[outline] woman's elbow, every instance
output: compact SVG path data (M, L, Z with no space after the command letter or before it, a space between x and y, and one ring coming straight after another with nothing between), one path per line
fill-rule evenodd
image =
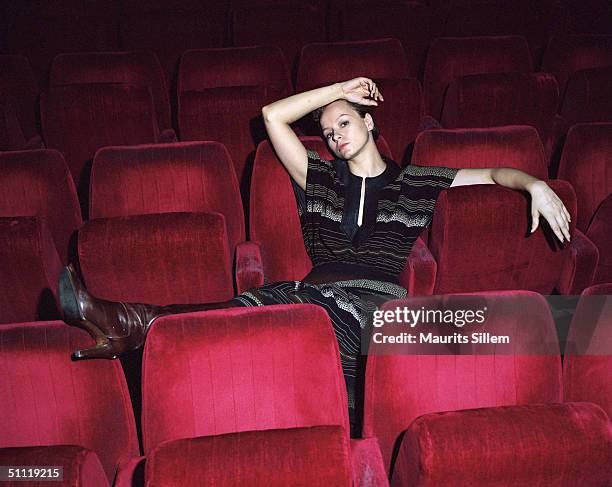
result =
M261 108L262 116L264 122L269 123L273 121L273 110L271 110L270 105L267 105Z

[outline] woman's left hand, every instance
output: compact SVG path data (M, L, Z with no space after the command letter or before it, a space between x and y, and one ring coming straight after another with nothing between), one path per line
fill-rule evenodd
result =
M570 241L569 224L571 220L570 214L559 197L544 181L538 180L530 185L528 190L531 196L532 233L536 230L539 224L540 215L545 218L559 240L563 242L565 237L566 241Z

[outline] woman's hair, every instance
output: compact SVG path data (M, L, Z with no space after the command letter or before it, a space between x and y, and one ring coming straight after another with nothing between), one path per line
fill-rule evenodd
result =
M345 102L364 119L366 114L370 114L372 116L373 111L373 107L359 104L357 103L347 101ZM319 108L318 108L311 113L313 119L316 124L320 126L320 118L323 112L328 105L325 105ZM377 140L379 135L379 131L375 122L372 131L373 140Z

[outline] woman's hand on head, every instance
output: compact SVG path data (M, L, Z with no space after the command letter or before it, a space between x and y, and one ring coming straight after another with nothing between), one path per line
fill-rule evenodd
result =
M544 217L559 240L563 242L565 237L566 241L570 241L569 224L571 220L570 214L559 197L545 182L539 180L529 186L528 190L531 195L531 209L532 221L531 234L537 229L540 215Z
M378 105L377 101L384 101L383 97L375 83L371 79L364 77L359 77L341 83L342 91L346 100L350 102L365 105L377 106Z

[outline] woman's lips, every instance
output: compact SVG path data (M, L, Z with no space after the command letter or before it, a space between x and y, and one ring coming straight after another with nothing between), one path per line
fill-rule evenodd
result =
M338 150L341 151L345 149L349 144L350 143L346 142L342 144L341 143L338 147Z

